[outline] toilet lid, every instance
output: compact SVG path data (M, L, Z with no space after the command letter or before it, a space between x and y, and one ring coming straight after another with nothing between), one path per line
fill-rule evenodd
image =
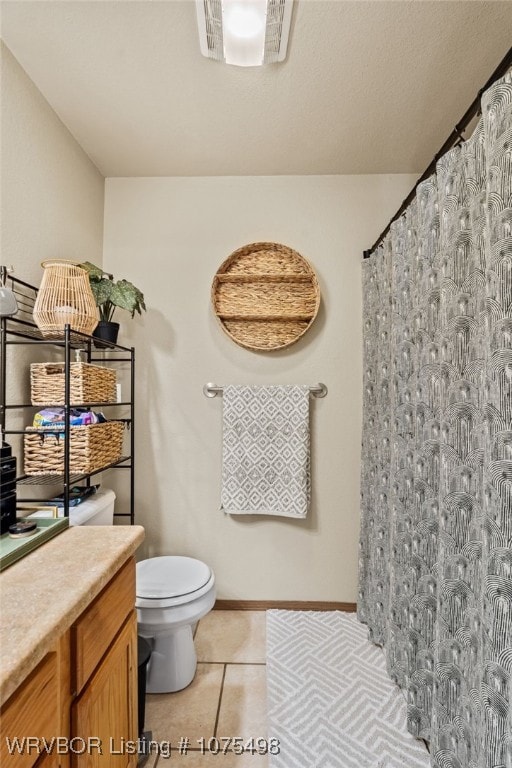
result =
M205 585L211 577L210 568L204 563L196 559L180 556L162 556L144 560L136 564L136 596L142 598L152 598L157 599L179 597L196 591Z

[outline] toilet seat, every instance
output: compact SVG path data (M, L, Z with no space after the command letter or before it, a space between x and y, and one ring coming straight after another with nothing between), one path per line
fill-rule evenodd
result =
M196 599L204 594L212 587L213 575L209 567L204 563L193 558L180 556L161 556L142 561L136 564L136 607L145 607L162 608L182 604Z

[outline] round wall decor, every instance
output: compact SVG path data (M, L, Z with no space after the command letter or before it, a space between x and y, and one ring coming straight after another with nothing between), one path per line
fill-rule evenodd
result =
M293 249L278 243L253 243L237 249L222 263L214 278L211 292L213 309L224 331L239 345L252 350L275 350L290 346L303 336L315 319L320 303L320 292L315 272L306 259Z

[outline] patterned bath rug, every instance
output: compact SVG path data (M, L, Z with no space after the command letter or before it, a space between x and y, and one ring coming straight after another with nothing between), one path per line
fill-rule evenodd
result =
M423 742L415 739L406 729L406 702L403 694L387 675L383 651L367 640L367 628L357 621L356 615L334 611L326 612L269 610L267 616L268 737L279 740L279 754L270 755L269 768L428 768L430 764L429 754Z

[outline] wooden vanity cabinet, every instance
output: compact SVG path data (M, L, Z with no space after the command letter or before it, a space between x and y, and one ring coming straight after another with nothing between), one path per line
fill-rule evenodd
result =
M46 655L5 704L0 713L0 764L6 768L133 768L137 765L137 629L135 607L135 562L130 558L69 629L61 637L52 651ZM37 737L40 744L51 742L52 737L64 737L60 749L55 743L49 751L33 749L9 753L7 738Z

